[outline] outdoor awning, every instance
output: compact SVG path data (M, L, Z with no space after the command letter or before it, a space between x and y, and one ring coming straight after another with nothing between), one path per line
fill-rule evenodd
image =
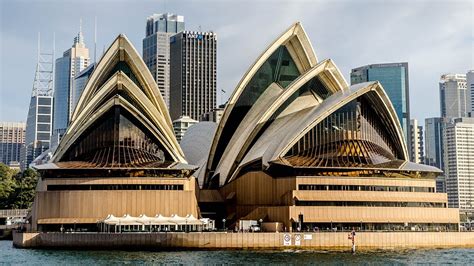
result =
M113 215L109 214L106 219L101 220L102 223L110 225L201 225L204 223L196 218L191 214L184 217L179 216L175 214L170 217L165 217L160 214L153 217L149 217L143 214L138 217L133 217L127 214L122 217L116 217Z
M38 219L38 224L94 224L100 221L100 219L94 218L45 218L43 219Z

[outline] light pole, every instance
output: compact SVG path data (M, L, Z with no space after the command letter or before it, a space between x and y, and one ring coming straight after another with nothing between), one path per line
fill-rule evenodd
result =
M262 231L262 227L263 219L259 219L259 224L260 222L259 228L260 226L260 233Z
M226 219L224 219L226 218L222 219L223 225L223 229L225 232L226 227L225 226Z

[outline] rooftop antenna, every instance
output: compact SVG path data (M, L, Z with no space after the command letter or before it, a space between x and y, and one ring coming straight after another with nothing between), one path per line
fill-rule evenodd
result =
M97 50L97 16L95 16L94 29L94 61L96 64L97 60L96 58Z
M52 52L48 53L44 52L41 52L41 36L39 31L38 34L38 52L35 76L33 83L32 96L53 96L53 82L54 58L53 60L54 54L54 47ZM54 46L54 40L53 42L53 48Z
M54 78L55 72L55 66L54 62L55 58L55 32L53 32L53 42L52 59L52 78L53 76L51 83L52 81L52 88L54 94L55 86Z

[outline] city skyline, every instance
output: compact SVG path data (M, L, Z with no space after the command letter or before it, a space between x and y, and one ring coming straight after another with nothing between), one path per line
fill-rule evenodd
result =
M129 11L130 2L118 2L111 10L106 1L86 5L70 2L36 2L22 1L15 3L2 1L1 32L1 96L0 121L25 121L34 73L36 56L37 32L43 29L41 46L45 49L52 48L52 34L56 35L56 58L60 57L60 52L70 46L70 36L75 34L81 17L86 41L92 45L94 38L94 17L98 18L97 58L101 55L104 46L108 46L118 32L126 34L141 53L141 41L145 35L146 17L154 13L177 13L185 16L189 30L214 30L219 36L217 100L219 104L228 99L240 77L252 63L252 59L258 54L258 47L277 35L277 29L292 22L301 21L307 25L306 29L316 47L318 58L327 58L334 53L344 76L349 81L350 69L361 65L405 61L410 64L411 109L412 117L421 121L427 117L439 116L439 105L438 84L440 75L447 73L465 73L472 68L472 39L471 35L472 5L469 1L456 1L447 6L442 2L429 3L424 1L413 3L406 1L380 4L371 2L370 7L357 11L357 5L346 1L305 3L301 2L291 3L278 2L270 7L267 2L257 2L250 13L247 9L248 3L212 2L201 3L181 1L174 3L159 2L155 3L141 1L133 5L135 12L130 16ZM355 26L363 28L372 27L371 34L354 34ZM241 57L235 55L236 45L247 52ZM123 22L112 18L126 14L129 18ZM433 101L424 101L426 95L433 95ZM328 31L327 21L331 22L332 31ZM273 12L262 12L269 7ZM226 90L225 95L221 96L221 90ZM243 13L246 17L245 21L241 19ZM356 56L348 56L356 51ZM52 15L44 16L45 12ZM22 25L36 25L28 27ZM277 16L284 13L288 15Z

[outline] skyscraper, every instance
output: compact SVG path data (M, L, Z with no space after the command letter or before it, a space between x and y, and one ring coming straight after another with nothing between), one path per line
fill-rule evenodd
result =
M173 121L182 116L188 116L195 120L199 120L200 116L205 113L214 110L216 106L217 52L217 35L212 32L200 32L184 31L171 37L170 52L171 65L170 70L171 75L170 98L170 114Z
M426 118L424 132L425 130L425 138L424 142L425 144L424 163L431 166L434 166L444 171L444 139L443 134L446 124L446 119L439 117L435 117L431 118ZM436 181L437 187L437 192L446 192L446 187L444 174L438 177Z
M474 70L471 70L467 72L466 76L466 80L468 92L468 112L470 112L470 116L473 117L474 117Z
M87 82L93 71L95 67L95 63L93 63L88 66L88 67L84 69L75 76L73 85L74 91L72 97L71 112L73 112L84 89Z
M442 75L439 83L441 116L449 119L461 117L466 117L468 114L468 105L470 100L468 96L467 86L466 81L466 75L462 74L446 74Z
M20 154L21 148L25 142L25 132L26 124L18 122L0 122L0 162L10 166L14 165L18 165L20 161Z
M176 138L178 142L180 142L187 130L187 129L193 125L198 123L199 121L194 120L187 116L183 116L173 121L173 127Z
M76 95L74 85L74 77L89 65L90 61L88 48L86 48L81 28L79 32L74 39L72 47L65 51L61 58L56 59L55 77L54 96L53 135L51 139L51 147L53 148L57 146L69 123L70 118L72 114L74 105L73 98Z
M423 128L420 124L419 126L417 119L411 119L410 122L410 133L411 141L410 153L411 161L417 163L424 163L424 151L423 132Z
M155 14L147 18L146 32L146 36L143 40L143 59L157 83L161 93L168 108L169 108L170 104L170 37L179 32L184 31L185 26L184 21L184 17L179 15L166 13L167 14Z
M402 63L373 64L356 68L351 70L351 85L371 81L379 81L383 87L394 107L403 130L408 147L411 147L410 138L410 117L409 94L409 82L408 63L404 62Z
M444 148L443 139L443 131L445 127L446 122L444 118L436 117L431 118L426 118L425 121L425 164L436 167L444 171L444 161L443 152Z
M25 145L21 148L20 164L21 170L26 169L33 160L40 155L50 147L50 143L52 128L53 86L54 64L53 60L54 56L53 53L49 53L41 52L40 45L39 46L40 41L38 39L38 55L34 81L26 125Z
M447 124L445 131L445 163L446 185L448 196L448 202L451 207L459 208L461 213L465 212L473 214L474 210L474 118L462 117L464 118L456 118L451 122Z

